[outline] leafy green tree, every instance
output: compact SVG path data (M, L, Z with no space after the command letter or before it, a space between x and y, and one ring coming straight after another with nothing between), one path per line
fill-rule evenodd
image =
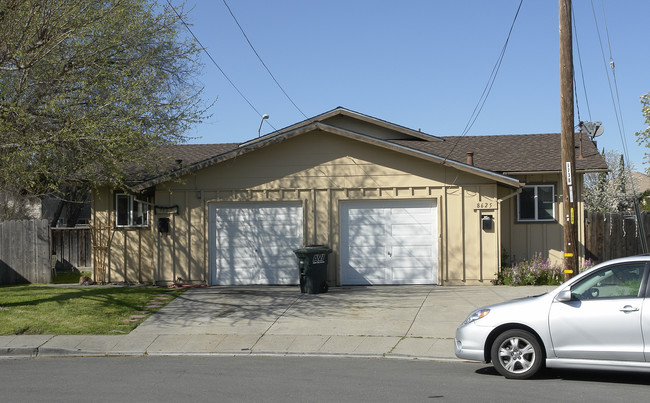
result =
M38 195L54 194L62 197L103 182L124 188L129 178L127 172L135 165L148 169L160 163L152 150L161 145L186 141L185 131L205 117L206 109L201 98L202 87L195 81L199 67L199 47L182 34L179 18L174 10L150 0L0 0L0 167L0 190Z

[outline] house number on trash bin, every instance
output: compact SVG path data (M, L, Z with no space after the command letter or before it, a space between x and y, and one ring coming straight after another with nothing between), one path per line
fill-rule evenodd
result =
M321 263L325 263L325 254L315 254L312 259L312 263L315 264Z

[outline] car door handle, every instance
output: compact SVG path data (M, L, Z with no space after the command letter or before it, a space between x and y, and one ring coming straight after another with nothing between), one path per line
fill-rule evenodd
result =
M639 311L639 308L633 307L629 305L627 305L620 309L621 312L625 312L626 313Z

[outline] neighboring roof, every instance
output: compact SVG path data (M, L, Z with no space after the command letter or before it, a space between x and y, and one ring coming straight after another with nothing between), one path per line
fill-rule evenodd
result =
M650 189L650 176L644 174L640 172L633 171L631 173L634 184L634 190L638 196L639 195ZM627 186L625 194L632 194L633 192L632 186Z
M561 135L557 133L545 134L512 135L458 136L443 137L443 142L392 141L398 144L410 147L456 161L467 162L467 153L472 152L474 165L483 169L507 175L532 173L561 172ZM580 158L580 145L579 134L575 135L576 156L576 172L594 172L605 171L609 168L595 145L586 135L582 135L582 158Z
M191 173L256 150L285 141L308 132L319 131L349 138L452 167L484 177L512 187L519 187L522 183L508 175L530 173L560 173L560 134L435 137L340 107L325 113L244 143L173 145L161 147L161 154L167 155L166 162L159 165L158 172L139 179L134 191L142 190L160 183ZM590 172L607 171L607 165L594 144L584 135L582 155L584 159L576 159L577 172ZM467 152L473 152L473 165L468 164ZM576 139L576 148L580 143Z

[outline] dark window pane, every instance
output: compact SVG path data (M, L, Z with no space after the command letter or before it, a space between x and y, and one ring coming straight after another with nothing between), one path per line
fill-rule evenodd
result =
M537 186L538 212L538 219L543 220L550 220L554 219L553 191L553 186Z
M117 195L116 202L116 208L117 226L125 226L129 225L129 195Z
M535 219L535 187L527 187L529 188L524 188L519 196L519 219L524 220L531 220Z

